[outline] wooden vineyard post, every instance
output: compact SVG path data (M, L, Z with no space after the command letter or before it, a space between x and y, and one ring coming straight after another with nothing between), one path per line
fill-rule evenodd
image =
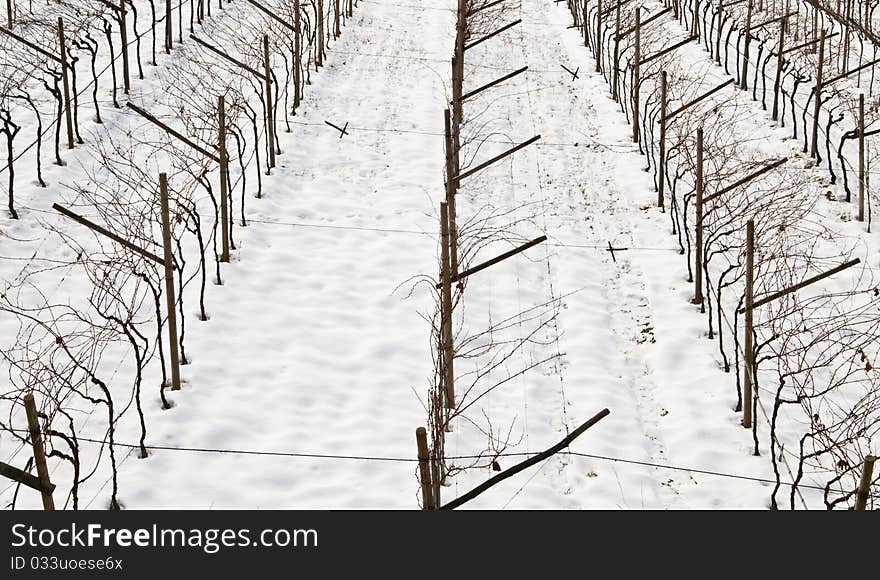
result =
M122 46L123 84L125 94L129 94L130 90L130 72L128 48L128 42L125 0L120 0L119 8L120 18L120 30Z
M664 69L661 73L660 113L659 118L660 128L659 145L658 180L658 197L657 204L659 208L663 209L665 201L665 182L666 140L667 118L667 109L668 105L667 100L667 73Z
M597 5L597 20L595 46L596 73L602 73L601 64L601 36L602 22L603 0L598 0ZM635 60L639 60L637 56Z
M221 201L220 205L221 213L221 230L222 240L220 262L229 262L229 237L228 194L228 162L226 132L225 97L221 94L218 98L218 147L220 171L220 193Z
M818 158L818 132L823 74L823 65L825 49L825 30L823 29L820 36L817 66L816 81L814 91L814 105L812 129L811 158Z
M744 47L742 59L741 81L740 85L742 90L747 90L747 80L748 62L751 32L751 27L753 8L753 0L748 0L748 4L744 30Z
M619 75L619 49L620 41L621 1L618 1L616 6L615 25L614 49L613 60L613 87L612 89L614 101L618 101L619 95L618 91Z
M432 485L429 463L429 456L427 442L427 435L424 427L418 427L416 433L420 479L423 510L432 510L436 507L433 500Z
M64 103L66 124L68 143L68 149L74 149L74 139L72 113L72 106L70 92L70 86L66 47L63 25L63 20L59 16L57 30L59 39L63 89L64 93Z
M722 32L722 28L723 22L722 18L723 14L723 0L719 0L718 5L717 32L715 42L715 56L716 64L721 65L721 59L720 55Z
M340 0L334 0L334 37L338 39L341 34L340 23L340 6L339 4Z
M746 258L745 317L744 374L743 381L743 427L752 428L752 391L754 363L753 358L753 314L754 292L754 220L750 219L747 223Z
M169 55L172 48L173 42L172 8L172 4L171 0L165 0L165 52Z
M443 381L445 389L445 398L446 408L455 409L454 368L454 353L452 331L452 312L451 279L449 263L449 251L448 206L444 201L441 206L441 317L442 371Z
M784 46L784 37L786 26L786 19L784 16L780 23L778 51L776 65L776 73L774 83L774 92L772 112L772 121L778 120L779 104L779 95L781 86Z
M267 175L270 169L276 166L275 154L274 119L272 85L269 50L269 39L268 34L263 34L263 54L265 83L266 103L267 143L269 152L268 157Z
M13 7L12 0L6 0L7 22L7 27L10 31L13 27Z
M164 260L164 271L168 325L170 366L171 370L171 390L180 390L180 380L176 312L176 304L174 282L174 275L168 189L167 177L166 173L160 173L160 195Z
M588 12L589 2L586 0L584 0L583 5L583 17L582 15L583 26L584 46L589 48L589 23Z
M703 159L704 148L703 135L703 129L701 126L697 131L696 172L696 209L695 262L695 281L694 279L695 289L693 303L702 306L703 304L703 289L702 285L703 279L703 214L704 210L703 205L704 190Z
M46 461L45 452L34 399L32 392L24 395L24 403L27 419L34 460L42 488L41 492L43 505L45 511L54 511L55 507L52 492L48 491L50 484L50 479Z
M323 0L317 0L317 42L315 63L317 67L323 66L324 42L324 23L323 4Z
M639 96L641 51L640 49L641 27L641 8L637 7L635 13L635 44L634 49L633 72L632 101L633 99L633 142L638 143L640 134L639 123Z
M450 112L447 108L444 112L445 145L446 157L445 161L446 173L446 201L449 215L450 261L450 276L455 277L458 273L458 235L456 219L456 195L457 185L454 179L456 172L456 164L453 160L457 155L452 136L452 125Z
M301 27L300 0L294 0L294 75L293 73L295 87L294 94L294 114L300 103L301 87L302 62L301 55Z
M859 186L858 209L858 221L864 222L865 198L865 122L864 95L862 92L859 96L859 163Z
M862 473L856 497L855 510L861 511L866 509L870 491L871 480L873 475L873 468L875 461L875 457L871 455L867 455L864 460Z

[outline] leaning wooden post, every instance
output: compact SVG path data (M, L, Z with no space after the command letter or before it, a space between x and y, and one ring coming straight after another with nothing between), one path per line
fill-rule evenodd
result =
M442 369L445 391L445 404L448 409L455 409L454 370L454 352L452 332L452 311L451 280L449 262L449 251L448 206L444 201L441 205L441 337L442 350L441 357L443 363Z
M453 159L457 155L452 136L451 112L447 108L444 112L445 145L446 157L445 161L446 173L446 200L449 217L449 226L450 276L455 277L458 273L458 236L456 218L456 197L457 183L454 178L457 174L455 169L456 165Z
M169 350L171 373L171 390L180 390L180 382L176 311L176 305L174 281L174 274L169 206L168 186L166 173L160 173L160 195L164 260L164 268L169 341Z
M658 169L658 198L657 203L659 208L664 208L665 199L665 176L667 115L667 73L664 69L661 73L660 114L659 158Z
M641 25L640 12L641 8L637 6L636 10L634 59L633 64L633 84L632 89L633 111L633 142L638 143L640 134L639 127L639 96L640 74L640 66L641 52L640 47Z
M741 90L747 90L747 82L748 62L751 33L751 26L753 7L753 0L749 0L747 10L744 31L744 47L742 59L741 82Z
M165 5L165 53L169 55L173 45L172 5L171 0L166 0Z
M433 500L432 485L429 464L429 457L426 431L424 427L418 427L416 433L421 490L422 492L422 510L432 510L436 507Z
M858 211L858 221L864 222L865 196L865 121L864 94L860 92L859 99L859 186Z
M266 104L267 142L269 152L268 160L267 175L269 169L275 167L274 113L273 107L272 84L269 50L269 39L268 34L263 34L263 49L264 71L265 82Z
M753 342L753 314L754 292L754 222L751 218L747 223L746 258L745 319L744 373L743 382L743 427L752 428L752 391L754 363Z
M294 92L294 114L300 103L301 87L302 62L301 57L301 27L300 0L294 0L294 76L295 89Z
M873 474L873 468L875 461L875 457L871 455L867 455L864 460L862 473L856 497L855 510L861 511L866 509L868 499L870 495L870 487Z
M50 479L46 461L45 452L34 399L32 392L24 395L24 403L33 453L34 460L42 488L41 492L43 505L45 511L54 511L55 509L52 492L48 491L50 483Z
M818 131L821 101L821 95L823 75L823 66L825 47L825 41L826 37L824 27L820 35L819 48L814 96L815 100L814 104L812 132L811 157L818 158Z
M619 96L618 92L619 74L619 56L620 34L621 10L621 0L616 4L615 27L614 48L613 59L613 97L616 102Z
M784 38L786 26L786 18L785 17L780 21L779 40L777 51L776 74L774 84L774 92L772 114L772 121L778 120L779 104L779 96L781 85L783 63L784 43Z
M220 193L221 201L220 205L221 213L221 230L222 240L220 262L229 262L229 237L228 194L228 161L226 131L225 97L221 94L218 98L218 146L220 163Z
M120 16L120 30L122 46L123 83L124 93L128 94L130 90L130 72L128 48L128 42L125 0L120 0L119 10Z
M693 303L703 306L703 200L704 194L703 155L704 151L703 132L703 127L698 127L697 132L696 169L696 224L695 247L695 291Z
M68 139L68 149L74 149L74 137L72 113L72 105L70 93L70 87L66 47L63 25L63 21L60 16L58 19L58 33L62 74L67 135Z

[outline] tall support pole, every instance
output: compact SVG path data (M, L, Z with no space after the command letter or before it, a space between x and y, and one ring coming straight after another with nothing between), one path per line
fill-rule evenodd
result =
M865 121L864 94L860 92L859 99L859 183L858 206L858 221L863 222L865 217L865 155Z
M875 461L875 457L871 455L867 455L864 460L863 468L857 493L856 501L854 509L858 511L862 511L866 509L867 505L867 501L870 495L870 487L873 474L873 469Z
M601 65L602 43L601 41L602 37L601 33L602 27L602 22L603 0L597 0L597 23L596 28L595 49L596 73L602 73Z
M218 98L218 144L220 163L220 193L221 201L220 205L221 213L221 232L222 240L220 262L229 262L229 242L228 187L228 160L226 130L225 97L221 94Z
M167 177L166 173L160 173L159 179L160 183L160 195L164 260L164 271L169 341L169 350L171 373L171 390L180 390L180 382L176 306L171 231L169 208L169 201Z
M612 67L613 65L613 97L616 102L619 97L619 91L618 87L619 81L619 56L620 36L621 14L621 1L618 1L615 12L615 26L614 49Z
M779 117L779 97L781 86L783 62L784 44L784 40L786 25L786 19L784 18L780 21L779 40L777 48L776 73L774 83L774 92L772 114L772 120L776 121Z
M274 101L272 91L272 82L269 49L269 39L268 34L263 34L263 53L266 101L267 141L269 153L268 158L268 168L274 168L276 164L275 157L275 137L274 108L273 110Z
M697 132L696 171L696 224L695 241L694 294L693 303L703 307L703 228L704 210L703 206L704 190L704 161L703 156L704 152L703 127L698 127Z
M638 143L640 138L639 115L639 101L640 71L641 49L640 45L641 33L641 16L640 14L641 8L637 6L635 14L635 45L634 50L633 73L632 98L633 102L633 142Z
M661 73L660 116L659 158L658 167L658 195L657 204L659 208L663 209L665 202L666 153L666 141L668 102L667 101L667 73L664 69Z
M7 20L7 27L10 31L13 27L13 7L12 0L6 0Z
M717 28L717 32L715 42L715 57L716 63L720 66L721 62L721 58L720 54L722 34L723 18L723 0L719 0L718 5Z
M456 174L456 164L454 159L459 153L455 150L452 135L452 125L450 112L448 108L444 111L445 145L446 157L445 161L446 173L446 201L449 215L450 259L450 276L455 277L458 273L458 235L456 217L456 203L457 183L454 178Z
M445 393L445 403L447 409L455 409L454 368L454 350L452 332L452 307L451 280L449 264L449 249L448 206L444 201L441 206L441 327L443 374Z
M316 66L323 66L324 44L324 21L323 0L317 0L317 36L316 59Z
M165 53L169 55L173 45L172 5L172 0L165 0Z
M417 446L421 489L422 491L422 510L432 510L436 508L433 498L433 493L431 475L430 471L426 429L420 426L416 431Z
M44 489L41 491L43 506L45 511L54 511L55 507L52 492L47 491L50 479L45 456L45 451L34 398L32 393L29 393L24 396L24 403L28 425L34 460L39 478L40 482Z
M70 93L69 69L69 65L67 61L67 55L65 38L62 18L59 16L57 27L60 49L60 54L62 73L62 82L63 86L65 115L68 143L68 149L74 149L74 137L72 113L72 105Z
M753 8L753 0L748 0L748 4L744 32L744 48L742 57L741 76L740 88L743 90L747 90L747 77L749 52L751 37L751 27Z
M295 87L294 94L294 114L300 103L301 91L301 77L302 71L301 48L301 15L300 0L294 0L294 75L293 73Z
M123 85L125 94L129 94L130 90L130 71L128 45L127 16L127 12L125 4L126 0L120 0L119 5L120 30L122 47Z
M823 28L820 35L818 59L817 64L816 81L814 91L814 105L812 129L811 157L818 158L818 131L821 101L821 95L822 87L825 50L825 42L826 38L825 31Z
M746 258L745 321L744 362L743 391L743 418L742 425L746 428L751 428L753 419L752 415L753 397L752 391L754 367L753 326L754 280L754 221L750 219L747 223Z

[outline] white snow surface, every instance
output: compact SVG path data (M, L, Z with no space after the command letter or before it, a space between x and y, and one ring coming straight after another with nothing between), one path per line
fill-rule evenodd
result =
M414 428L426 424L425 398L432 371L429 317L434 306L431 292L409 280L419 275L437 276L439 202L443 200L443 110L451 97L449 60L454 38L454 1L361 1L340 40L329 49L327 65L315 75L289 133L282 132L277 170L263 180L263 198L248 200L249 226L235 229L237 248L224 271L224 285L207 288L208 321L197 320L195 289L186 297L188 365L182 366L183 390L168 393L174 408L163 412L157 399L158 370L151 366L143 388L148 445L160 447L141 460L133 449L118 447L119 499L126 509L418 508L419 492L415 463L377 458L415 458ZM455 321L463 333L547 304L556 305L557 317L540 338L494 373L500 380L537 361L549 360L491 392L446 436L449 456L476 454L486 448L485 419L512 435L508 453L535 453L552 445L604 407L612 413L576 441L571 450L597 457L560 454L480 495L466 507L490 509L601 508L760 508L767 507L771 484L674 469L680 467L772 479L770 460L751 455L752 438L735 411L735 377L722 371L715 343L706 338L704 318L690 301L685 258L678 253L666 217L653 207L656 193L625 121L563 7L543 0L521 0L518 27L467 52L465 92L526 64L531 70L467 103L465 110L475 120L463 130L491 136L473 156L480 161L538 133L542 140L463 183L458 203L460 222L483 212L509 212L524 219L515 228L525 239L547 234L548 242L472 276ZM49 190L24 183L20 196L32 206L48 209L65 184L77 180L76 162L65 168L47 168ZM80 490L81 508L102 509L109 503L109 470L103 462ZM443 490L444 502L469 490L495 473L488 468L458 473ZM170 450L165 447L355 456L348 458L300 457ZM53 290L54 297L86 295L88 280L70 277ZM135 444L139 430L131 415L117 428L116 441ZM64 463L50 462L63 504L71 473ZM18 508L39 508L39 495L20 492ZM1 273L10 280L22 265L4 258ZM323 121L350 125L343 139ZM97 445L83 441L83 454L94 462ZM18 446L2 441L2 460L8 460ZM512 334L522 336L530 327L526 320ZM521 458L500 458L503 469ZM0 499L9 501L13 490L6 486ZM127 362L113 376L125 377ZM580 74L573 80L562 65Z

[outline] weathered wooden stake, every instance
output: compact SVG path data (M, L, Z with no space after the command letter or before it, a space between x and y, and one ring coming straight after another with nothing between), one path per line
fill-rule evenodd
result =
M441 206L441 327L443 374L445 393L445 404L448 409L455 409L454 368L454 352L452 332L452 306L451 283L449 260L449 249L448 206L444 201Z
M221 213L221 230L222 240L220 262L229 262L229 237L228 194L228 159L226 133L225 96L221 94L218 98L218 147L220 171L220 193L221 201L220 205Z
M743 383L743 427L751 428L753 419L752 414L752 390L754 365L753 358L753 314L754 292L754 222L751 218L747 223L746 256L745 320L744 372Z
M418 427L416 433L420 478L423 510L432 510L436 507L433 500L432 485L429 463L429 457L426 431L424 427Z
M43 506L45 511L54 511L55 507L52 492L48 491L48 487L51 483L46 462L45 451L34 398L32 393L29 393L24 396L24 402L34 459L41 485L44 489L41 491Z
M703 212L704 183L703 166L704 143L703 140L703 129L701 126L697 131L696 172L696 209L695 264L695 291L693 303L703 306Z
M120 0L119 10L120 12L120 30L122 46L123 81L124 93L129 95L130 87L130 72L128 46L127 22L126 15L127 13L125 5L125 0Z
M160 173L159 179L160 183L160 195L164 259L165 282L169 343L169 350L171 373L171 390L180 390L180 382L176 306L170 217L169 212L169 201L167 177L166 173Z
M667 116L667 110L668 106L667 97L667 73L664 69L661 73L660 116L659 154L658 171L658 198L657 203L659 208L664 209L665 198L666 144Z
M873 468L875 461L875 457L871 455L867 455L864 460L862 473L856 497L855 510L861 511L866 509L868 499L870 495L870 487L873 474Z
M445 146L446 157L445 161L446 173L446 200L449 216L450 260L450 276L455 277L458 273L458 249L457 245L458 237L456 218L456 203L457 183L454 179L456 164L453 159L459 154L455 149L452 134L451 112L447 108L444 112Z
M635 14L636 21L635 24L635 41L633 67L633 82L632 89L633 111L633 142L638 143L640 134L639 119L639 102L640 68L641 52L640 48L641 28L641 8L637 6Z
M753 8L753 0L749 0L747 10L744 31L744 47L742 59L741 82L741 90L747 90L747 83L748 61L751 36L751 27Z
M263 53L266 100L267 143L269 151L267 169L267 175L270 168L274 168L276 164L275 155L275 137L274 133L275 129L273 104L272 85L269 50L269 39L268 34L263 34Z
M601 65L601 56L602 52L601 39L602 22L603 0L597 0L597 16L596 37L595 41L596 45L595 50L596 70L597 74L602 72ZM637 56L636 60L638 60Z
M858 221L863 222L865 217L865 155L865 121L864 94L860 92L859 99L859 187L858 210Z
M334 36L338 39L341 34L340 23L340 6L339 4L340 0L334 0Z
M786 20L784 17L780 22L779 40L776 67L776 73L774 83L774 92L772 114L772 120L778 120L779 104L779 95L781 87L784 47L784 37L786 25Z
M65 38L63 26L63 21L60 16L58 19L58 32L62 73L62 81L63 85L67 135L68 139L68 149L74 149L74 137L72 113L72 105L70 93L70 86Z
M169 55L173 45L172 5L171 0L166 0L165 5L165 53Z
M619 75L619 47L620 43L621 5L622 1L618 1L616 6L615 25L614 50L613 59L613 86L612 90L614 100L617 101L619 97L618 91Z
M317 0L317 36L316 59L316 66L318 67L323 66L324 42L324 23L323 0Z
M723 12L723 0L719 0L718 4L717 31L715 43L715 57L716 63L720 66L721 62L720 53L722 33L723 19L722 20Z
M301 27L300 0L294 0L294 77L295 90L294 91L294 114L300 103L301 91L301 76L302 72L301 47Z
M11 30L13 27L13 7L12 0L6 0L7 18L7 28Z
M816 77L814 92L814 106L812 132L811 157L818 158L818 131L821 101L821 96L823 76L825 45L826 35L823 27L820 37Z

